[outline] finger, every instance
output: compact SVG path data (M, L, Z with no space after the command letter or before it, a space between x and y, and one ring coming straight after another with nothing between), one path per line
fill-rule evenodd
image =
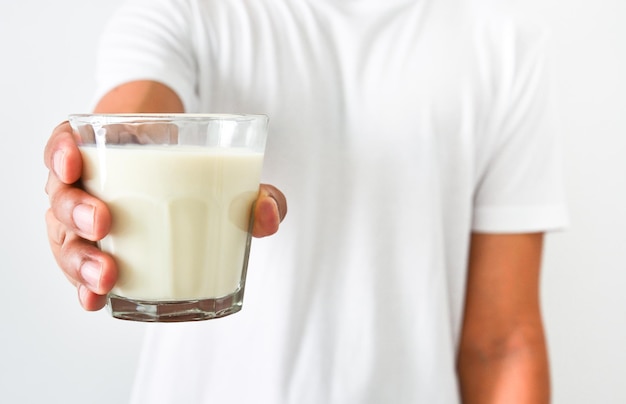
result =
M81 305L85 310L90 311L96 311L102 309L106 304L107 299L106 295L100 295L93 292L88 289L82 285L79 285L77 289L79 301Z
M44 162L47 168L62 182L66 184L70 184L76 182L80 177L82 170L82 157L79 150L71 127L68 122L64 122L55 128L44 150Z
M278 189L274 186L269 184L261 184L260 189L262 195L266 195L275 200L278 209L280 223L284 219L287 213L287 203L285 195Z
M263 237L271 235L277 232L281 222L287 214L287 203L284 194L274 186L267 184L262 184L260 188L259 195L255 204L254 213L254 223L252 233L254 237Z
M67 236L67 228L59 221L55 217L51 209L48 209L45 216L46 220L48 239L52 254L56 261L58 266L61 267L61 250ZM67 278L76 287L76 280L66 274Z
M109 210L105 203L84 191L74 186L68 185L59 180L55 175L50 174L46 186L46 191L49 196L51 209L55 217L71 231L86 239L93 241L98 241L108 234L111 226L111 215Z
M66 276L74 286L82 285L97 295L105 295L112 289L117 279L117 267L112 257L104 253L92 243L81 238L67 229L54 215L50 208L46 214L46 219L49 241L55 260Z

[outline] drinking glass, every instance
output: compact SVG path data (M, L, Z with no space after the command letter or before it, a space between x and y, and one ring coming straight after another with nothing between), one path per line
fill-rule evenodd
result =
M253 204L257 198L267 136L268 118L263 115L184 114L77 114L69 117L83 160L82 185L86 190L106 203L112 215L112 226L109 234L99 242L99 247L115 259L118 269L118 279L107 299L107 305L113 317L129 320L159 322L202 320L221 317L238 312L242 306L250 247Z

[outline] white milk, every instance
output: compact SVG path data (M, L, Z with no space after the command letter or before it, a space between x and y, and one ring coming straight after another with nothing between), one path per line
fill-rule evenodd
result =
M83 182L87 190L107 203L113 216L111 233L99 243L102 250L112 254L119 266L119 276L113 293L127 298L145 300L186 300L221 297L233 293L239 286L244 259L251 207L258 193L263 154L250 151L186 146L108 146L97 151L94 147L81 147L83 158Z

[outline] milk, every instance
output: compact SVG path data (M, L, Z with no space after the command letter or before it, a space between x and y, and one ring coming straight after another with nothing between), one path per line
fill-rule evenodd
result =
M107 203L112 215L112 227L109 235L99 242L101 249L114 257L119 267L118 279L112 294L136 300L191 300L222 297L233 293L240 285L248 237L249 220L252 205L257 196L262 166L263 154L242 149L226 149L190 146L142 146L136 145L110 146L98 149L92 146L82 146L83 166L83 184L88 191Z

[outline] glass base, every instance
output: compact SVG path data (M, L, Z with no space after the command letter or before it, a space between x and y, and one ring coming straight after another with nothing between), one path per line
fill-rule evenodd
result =
M224 317L242 310L243 289L239 289L232 294L219 298L177 301L152 301L131 299L111 294L107 297L107 306L112 316L119 319L146 322L175 322L207 320Z

